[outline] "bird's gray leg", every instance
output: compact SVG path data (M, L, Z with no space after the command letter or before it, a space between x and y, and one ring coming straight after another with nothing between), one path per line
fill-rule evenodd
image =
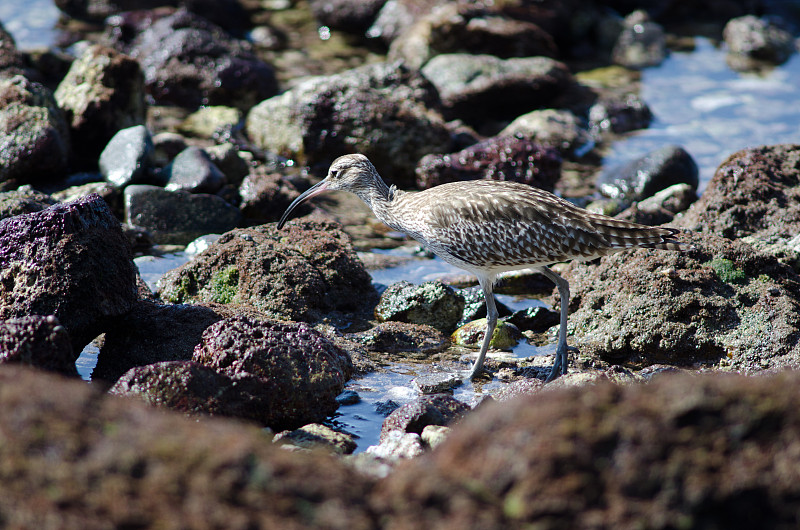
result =
M570 297L569 286L568 282L559 275L555 273L547 267L539 267L540 272L556 284L560 295L560 324L555 362L548 377L545 382L550 382L561 375L566 374L569 362L567 340L566 336L567 330L567 316Z
M470 378L474 378L481 373L484 360L490 344L493 333L497 323L498 313L493 294L493 281L488 278L478 278L483 291L487 310L487 325L484 337L479 354L470 372Z

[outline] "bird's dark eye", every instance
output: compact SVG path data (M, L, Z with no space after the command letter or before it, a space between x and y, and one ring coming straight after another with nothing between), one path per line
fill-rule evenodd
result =
M338 170L330 170L329 173L329 177L333 179L336 179L338 176Z

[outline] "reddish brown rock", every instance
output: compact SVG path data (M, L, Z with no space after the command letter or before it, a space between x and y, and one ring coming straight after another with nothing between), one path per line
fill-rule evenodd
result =
M787 372L777 377L751 378L736 376L661 376L648 385L617 386L606 382L586 387L543 392L499 404L488 404L456 426L441 446L415 460L398 466L394 473L380 483L372 502L388 529L423 528L679 528L795 528L800 522L795 502L800 494L800 375Z

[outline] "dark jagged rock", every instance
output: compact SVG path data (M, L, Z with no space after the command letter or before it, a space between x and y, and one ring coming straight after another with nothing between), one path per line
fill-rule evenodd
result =
M149 301L139 301L125 316L112 322L107 329L99 351L97 363L92 375L93 380L115 381L133 367L151 364L159 362L191 359L196 345L200 343L202 334L208 326L224 318L226 314L220 314L218 308L199 305L164 305Z
M506 180L525 183L550 191L561 174L562 158L556 150L533 141L512 136L497 136L475 144L459 152L451 154L430 154L420 160L416 169L416 184L421 189L426 189L443 183L484 178L492 180Z
M24 183L34 184L63 177L66 171L70 146L70 134L63 114L50 91L42 85L31 81L20 75L0 80L0 176L0 189L10 184L10 189Z
M609 168L600 175L597 184L602 193L606 196L628 202L641 200L651 196L657 192L675 184L686 183L697 189L699 181L699 171L697 165L689 153L680 146L671 145L663 147L648 153L620 167Z
M236 422L208 419L200 421L154 410L134 400L105 395L82 382L67 380L8 365L0 367L0 408L14 413L0 414L0 432L13 434L0 443L1 480L0 510L6 527L48 530L146 527L153 528L294 528L323 527L341 530L368 530L377 525L366 500L373 483L340 461L323 454L291 454L272 445L261 429Z
M201 148L194 146L189 146L178 154L168 168L164 169L168 176L166 187L167 191L176 191L181 190L193 193L207 193L212 194L218 192L226 182L226 177L212 161L209 155Z
M138 61L105 46L96 44L88 47L73 63L69 71L55 91L55 98L67 117L72 143L71 157L78 168L96 168L99 155L116 133L120 130L145 123L145 110L143 75Z
M336 224L323 222L305 222L291 221L279 232L273 224L246 229L238 229L227 233L191 262L167 273L161 281L160 294L162 298L174 303L191 302L211 302L247 304L273 318L314 321L333 311L361 312L370 311L378 299L370 277L352 248L349 238Z
M127 223L144 228L152 233L155 242L170 244L187 244L196 238L211 233L223 233L237 226L241 218L240 210L217 195L203 194L194 194L183 191L169 191L158 186L146 185L130 185L124 189L125 219Z
M65 329L54 316L41 316L37 315L10 319L0 322L0 364L7 363L18 363L70 376L78 376L75 364L75 359L69 337Z
M415 164L425 154L448 151L451 144L450 130L438 112L440 102L435 88L424 76L401 65L389 63L378 63L364 66L333 75L308 79L281 95L262 102L250 111L245 122L248 135L257 146L324 171L335 158L343 154L357 152L368 156L387 179L398 186L412 185Z
M255 56L249 43L234 39L220 27L199 15L181 9L172 14L156 20L137 36L130 48L130 53L141 61L147 93L159 104L172 104L192 108L202 105L226 105L247 109L258 102L275 94L278 88L273 68Z
M276 429L289 429L325 419L338 409L337 398L352 373L352 364L347 354L307 324L263 319L244 316L236 316L211 325L203 334L202 342L195 349L193 360L241 383L251 400L257 400L261 406L252 408L255 416L248 417Z
M59 204L39 212L14 217L0 221L0 319L37 315L55 315L68 332L75 356L92 340L105 330L109 320L129 311L137 297L136 273L129 244L107 204L96 194L69 203Z
M99 159L99 169L105 179L118 188L123 188L131 184L144 183L153 164L154 150L152 138L147 128L143 125L137 125L118 131L110 140L101 153Z
M735 376L660 376L650 384L621 386L603 383L577 388L539 392L533 396L485 406L460 423L437 449L401 467L379 485L371 499L387 528L676 528L683 525L693 528L795 528L800 522L795 506L800 490L800 418L800 375L788 372L777 377L752 378Z

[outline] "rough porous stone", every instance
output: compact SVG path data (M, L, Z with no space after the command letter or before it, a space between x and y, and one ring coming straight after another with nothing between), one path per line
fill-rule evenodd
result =
M401 65L388 63L379 63L364 66L333 75L308 79L279 96L263 101L250 111L246 120L247 134L257 146L317 168L324 174L329 164L340 155L357 152L368 156L387 181L402 186L413 183L413 171L417 161L425 154L448 151L451 143L450 131L438 111L440 104L436 90L424 76Z
M750 148L739 151L729 156L719 167L700 198L683 216L678 222L680 226L691 230L712 233L731 239L745 239L752 245L765 251L769 246L790 240L800 232L800 144L784 144Z
M570 284L572 294L569 330L582 354L597 356L613 363L691 365L698 363L754 372L764 368L800 367L800 276L788 266L740 241L731 241L711 234L699 233L679 236L687 245L686 251L635 250L604 257L597 265L574 263L563 271Z
M0 79L0 188L5 182L13 187L26 183L38 183L63 177L67 168L70 146L70 135L66 120L51 92L44 86L19 75L6 79Z
M346 234L336 224L325 222L305 222L291 221L280 231L273 225L234 230L225 234L192 261L165 274L160 283L160 294L163 299L175 303L192 302L212 302L246 304L274 318L311 321L319 319L332 311L370 311L378 297L369 275L357 257Z
M122 129L145 123L144 81L139 62L110 48L94 43L85 49L75 61L55 92L55 97L61 109L65 112L69 126L72 144L71 158L78 167L96 168L99 155L116 133Z
M477 143L455 153L449 154L430 154L421 159L416 168L416 184L421 189L426 189L443 183L477 179L506 180L525 183L550 191L561 175L562 158L555 148L545 146L533 140L511 136L496 136Z
M195 349L193 360L235 380L240 381L260 406L254 407L257 417L252 418L275 429L293 429L308 423L322 421L335 412L338 407L337 398L352 373L351 360L347 354L307 324L263 319L245 316L235 316L211 325L203 334L202 341Z
M42 316L36 315L0 321L0 364L9 363L18 363L71 376L78 376L75 364L75 358L67 331L54 316Z
M124 189L125 221L130 224L141 227L151 232L156 243L177 244L187 244L198 237L211 233L220 233L228 231L236 227L241 219L241 211L217 195L189 193L185 191L169 191L161 187L150 185L130 185Z
M353 436L339 431L336 431L325 425L317 423L313 423L294 430L281 433L274 438L274 442L284 445L288 445L305 449L321 449L330 451L337 454L350 454L354 452L357 446Z
M500 404L488 404L460 423L437 449L397 468L388 479L380 482L372 498L387 528L681 528L794 528L800 521L795 505L800 492L800 379L796 372L773 377L753 378L734 376L663 376L646 385L617 386L609 383L542 392Z
M329 455L288 453L273 446L261 428L212 418L200 421L158 411L132 400L107 395L81 381L70 381L25 368L7 365L0 367L0 409L14 412L0 415L0 432L11 433L0 445L0 478L3 493L0 497L0 514L8 528L34 528L44 530L120 528L133 526L155 528L278 528L297 529L317 526L342 530L366 530L376 527L367 500L373 482Z
M54 315L68 331L74 354L78 355L88 343L105 330L109 320L129 311L137 297L136 272L129 243L107 205L98 195L91 195L72 202L53 206L45 210L0 221L0 319L37 315Z
M381 322L396 321L428 325L448 334L453 330L463 314L464 302L463 296L451 287L439 281L426 282L420 285L415 285L404 280L391 285L382 293L378 305L375 310L375 316Z

